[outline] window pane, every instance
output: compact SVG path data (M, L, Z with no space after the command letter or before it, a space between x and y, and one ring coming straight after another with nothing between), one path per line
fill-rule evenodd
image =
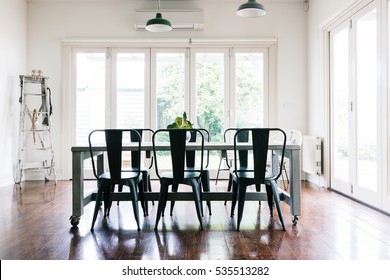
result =
M224 53L196 53L196 106L197 126L209 130L211 139L215 142L223 141L223 134L224 98Z
M236 75L235 79L236 83L236 127L264 127L264 57L263 53L236 53Z
M94 129L101 128L105 128L105 53L78 53L76 57L77 68L76 81L77 85L76 100L76 145L86 145L88 142L87 138L90 132Z
M156 87L157 109L157 128L166 128L166 126L174 121L177 116L182 115L185 109L184 101L185 87L185 53L158 53L156 56Z
M348 112L349 96L349 35L348 28L344 28L339 33L334 36L333 43L332 69L333 71L332 79L333 105L333 139L334 143L333 156L333 167L334 177L343 181L350 182L349 163L349 110Z
M144 125L145 80L145 53L119 53L117 56L117 110L116 108L117 116L117 128L143 128Z
M358 186L370 189L376 191L377 189L377 97L378 88L377 81L377 52L376 9L369 13L357 21L357 69L357 124L358 172Z

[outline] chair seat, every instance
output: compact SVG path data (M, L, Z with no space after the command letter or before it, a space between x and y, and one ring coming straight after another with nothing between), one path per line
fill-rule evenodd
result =
M201 172L197 171L189 171L184 173L184 179L200 178ZM167 171L165 173L164 171L161 175L162 178L171 179L175 178L174 177L173 172Z
M244 170L246 171L238 171L238 177L241 179L239 180L247 179L254 180L254 171L248 170ZM265 180L271 180L275 179L275 177L272 172L267 171L265 175L264 181Z
M142 179L142 174L136 173L138 172L128 171L125 171L121 172L121 182L131 179L138 178ZM110 172L105 172L99 176L99 179L108 180L110 180L111 179L110 174Z

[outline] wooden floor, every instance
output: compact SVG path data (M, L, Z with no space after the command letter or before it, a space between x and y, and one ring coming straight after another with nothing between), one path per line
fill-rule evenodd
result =
M351 259L390 260L390 217L328 190L303 182L302 186L303 198L302 204L303 212L297 225L293 227L288 206L282 203L287 232L282 231L276 212L274 218L270 218L266 203L246 202L240 233L235 230L235 220L229 217L230 203L226 206L221 202L212 202L212 215L205 214L204 221L206 225L205 230L200 230L193 203L189 202L177 202L173 216L166 215L160 222L159 231L153 231L157 205L150 205L148 218L141 217L141 231L137 232L130 202L122 202L119 206L113 205L110 216L104 220L99 214L94 233L90 232L91 218L94 203L87 205L78 227L71 227L69 220L71 213L71 181L60 181L56 186L52 182L46 183L36 181L0 188L0 260L23 259L31 260L96 259L180 259L218 260L228 259L329 260ZM88 188L94 188L95 182L87 181ZM222 181L217 188L224 189L227 183Z

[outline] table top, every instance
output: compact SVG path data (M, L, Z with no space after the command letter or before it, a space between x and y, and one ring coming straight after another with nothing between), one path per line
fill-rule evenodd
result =
M234 143L216 142L204 142L204 150L234 150ZM73 146L71 149L72 152L82 152L89 151L89 146ZM141 146L141 150L148 151L153 150L153 146L152 142L142 142ZM285 150L300 150L301 146L297 144L286 144ZM156 146L156 150L167 150L169 147L169 143L158 143ZM251 149L252 145L247 143L237 143L237 148L243 150L247 149ZM282 149L282 145L278 144L269 144L269 150L278 150ZM195 149L199 149L199 145L191 142L187 144L187 150ZM95 146L92 150L99 151L104 151L106 147L102 146ZM136 145L132 146L124 146L122 150L133 150L137 147Z

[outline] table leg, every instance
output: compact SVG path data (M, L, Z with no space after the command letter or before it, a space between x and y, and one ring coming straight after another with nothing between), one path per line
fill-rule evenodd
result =
M290 200L291 198L290 210L293 217L293 224L296 224L299 216L301 215L301 182L300 159L300 150L290 150L286 151L290 160Z
M83 152L73 152L72 155L72 215L70 218L71 223L73 226L78 225L80 217L83 215L84 211L84 159Z

